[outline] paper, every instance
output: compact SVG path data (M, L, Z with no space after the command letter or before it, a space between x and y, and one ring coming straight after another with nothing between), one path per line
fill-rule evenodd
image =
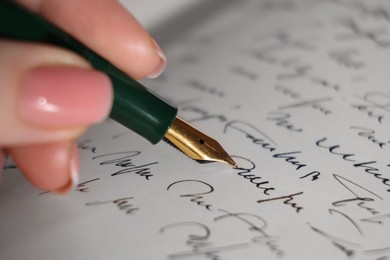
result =
M200 2L200 0L182 0L180 1L172 0L159 1L151 0L135 1L129 0L120 0L121 4L122 4L132 12L145 28L151 28L156 26L163 21L169 19L176 14Z
M222 163L198 164L164 142L154 146L111 120L94 127L78 141L81 158L81 183L69 196L63 197L40 191L31 187L9 161L0 188L0 259L297 259L390 259L390 1L363 1L334 0L314 1L273 1L241 1L210 18L201 20L197 26L166 48L170 64L165 74L158 80L144 81L153 91L179 105L181 117L219 141L241 167L235 170Z

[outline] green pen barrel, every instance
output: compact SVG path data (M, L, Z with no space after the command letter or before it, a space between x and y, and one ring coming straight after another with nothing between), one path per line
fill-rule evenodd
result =
M29 41L47 43L67 49L77 53L87 59L95 68L108 74L114 86L114 104L111 112L110 117L130 129L139 134L154 144L158 142L163 138L176 117L177 109L149 91L138 82L131 78L68 34L39 16L27 10L11 0L0 0L0 37L25 41Z

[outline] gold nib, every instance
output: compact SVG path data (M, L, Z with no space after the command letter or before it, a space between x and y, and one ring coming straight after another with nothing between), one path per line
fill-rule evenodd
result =
M167 139L188 156L193 159L203 161L215 161L227 163L233 166L233 167L237 167L237 165L227 152L223 148L217 141L204 134L193 127L179 118L176 117L172 125L165 136Z

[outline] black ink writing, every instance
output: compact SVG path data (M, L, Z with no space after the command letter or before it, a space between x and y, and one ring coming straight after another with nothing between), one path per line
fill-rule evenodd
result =
M255 214L247 213L233 213L226 210L219 209L222 212L226 214L219 216L214 219L216 221L220 221L225 219L232 218L238 220L248 226L248 230L251 232L257 233L258 235L252 238L252 242L256 244L264 245L272 251L276 255L280 257L285 255L285 251L280 248L280 245L277 244L279 239L275 236L269 235L265 230L268 225L265 219ZM254 221L258 222L258 224L254 224ZM250 221L251 218L253 221Z
M267 120L274 121L276 122L276 125L284 128L292 132L301 132L303 131L302 128L294 126L290 121L291 117L291 114L283 112L270 112L268 117Z
M356 130L358 130L358 135L365 138L371 142L372 143L378 146L383 149L386 145L390 144L390 141L381 141L374 135L376 134L375 130L370 129L368 128L356 126L351 126L351 129Z
M256 167L254 163L248 159L238 156L231 156L236 159L236 162L240 165L242 165L248 163L250 167L240 167L234 168L235 173L240 176L250 181L250 183L254 184L257 188L263 190L264 195L270 195L270 192L275 190L275 188L273 187L269 187L269 181L263 180L263 178L254 174L251 173Z
M106 158L110 158L114 157L115 158L101 162L100 165L108 165L113 164L122 169L118 171L111 174L111 176L115 176L120 175L127 173L133 173L142 177L148 180L153 176L150 166L157 164L159 162L155 162L144 164L138 165L133 162L134 158L142 153L138 151L127 151L125 152L120 152L102 155L96 156L91 159Z
M207 210L211 210L212 206L211 204L207 204L204 200L204 196L213 192L214 188L209 184L205 182L198 180L182 180L174 182L167 187L167 191L168 191L173 187L183 183L197 184L201 184L200 187L202 188L206 188L206 191L199 192L187 194L181 194L180 197L191 198L191 202L195 203L199 206L206 208Z
M379 168L373 166L378 162L374 161L359 162L358 163L356 159L350 159L350 157L356 157L356 155L351 153L340 152L336 151L340 148L341 150L341 145L325 145L324 142L327 141L327 138L324 138L317 141L316 142L316 146L321 148L325 148L326 149L332 154L342 158L343 160L354 163L352 165L356 168L363 168L364 172L365 172L373 176L377 179L381 181L383 185L390 186L390 179L385 177L384 178L382 173L381 173ZM390 192L390 188L386 191Z
M289 194L291 195L282 196L274 198L266 199L262 200L258 200L257 203L261 203L273 201L280 200L285 200L282 202L286 205L288 205L295 209L295 210L298 214L301 210L305 209L303 207L298 205L297 203L293 202L294 197L298 196L303 194L303 192L297 192L299 193Z
M86 206L98 206L108 204L114 204L119 210L123 211L127 214L133 214L134 212L139 210L140 209L136 207L130 202L135 198L133 197L125 197L127 198L123 198L107 201L98 201L88 202L87 201Z

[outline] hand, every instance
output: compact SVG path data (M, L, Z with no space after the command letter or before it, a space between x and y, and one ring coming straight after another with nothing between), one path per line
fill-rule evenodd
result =
M78 183L79 166L76 139L89 125L99 123L107 117L111 109L113 96L111 84L108 77L100 72L94 71L84 59L66 50L46 45L19 42L0 39L0 174L6 157L10 155L24 175L37 187L58 193L65 193ZM140 25L130 13L115 0L19 0L18 2L41 15L63 29L134 78L156 77L163 71L166 61L165 57L158 45Z

